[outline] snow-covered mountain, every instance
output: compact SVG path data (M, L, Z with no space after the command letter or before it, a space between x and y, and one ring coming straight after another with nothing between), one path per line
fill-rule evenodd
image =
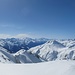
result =
M1 47L0 48L0 63L35 63L42 62L42 60L37 57L36 56L32 54L27 52L27 51L23 49L13 54L8 52L9 51Z
M43 61L41 60L43 59L39 58L36 56L26 51L28 49L35 46L45 43L48 39L42 38L38 39L26 38L21 39L17 38L10 38L6 39L0 39L0 62L3 63L35 63Z
M21 50L20 50L14 54L13 54L18 64L19 63L35 63L42 62L42 60L38 58L34 55L30 53L23 49Z
M47 39L35 39L34 42L31 38L30 41L26 39L30 39L29 38L25 39L17 39L13 38L11 39L1 39L0 42L0 62L3 63L36 63L46 61L61 60L75 60L75 40L70 40L72 39L68 40L51 40L47 41ZM31 46L32 47L28 49L30 50L25 50L25 47L28 47L28 45L31 41L36 43L36 41L40 41L38 42L42 41L46 42L46 43L39 45L35 47ZM10 50L13 49L12 51L15 51L17 48L17 52L13 53L10 53L9 48ZM25 46L24 44L25 42Z
M62 40L59 41L58 40L51 40L45 43L45 44L38 46L32 48L27 51L32 53L32 54L35 54L36 56L41 57L43 59L47 61L52 61L52 60L69 60L70 59L70 60L75 60L75 48L74 45L75 45L75 41L74 40L64 40L63 42ZM66 41L66 42L65 42Z
M66 46L70 48L75 47L75 39L68 39L66 40L58 40L59 42Z
M12 53L19 51L20 49L24 49L27 50L32 47L37 46L43 44L49 40L50 39L42 38L37 39L27 38L20 39L18 38L9 38L5 39L0 39L0 46L1 46L6 49Z
M5 49L1 47L0 48L0 63L16 63L15 57L11 54Z

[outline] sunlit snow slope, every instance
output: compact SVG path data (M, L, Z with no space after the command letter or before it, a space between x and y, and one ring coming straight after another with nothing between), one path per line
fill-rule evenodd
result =
M35 64L23 64L19 65L15 64L17 65L13 64L9 65L5 64L7 65L1 64L0 65L0 74L3 75L75 75L75 61L50 61L50 62Z
M42 45L34 47L28 50L30 51L27 52L32 52L30 53L34 54L40 58L40 57L45 60L47 61L58 60L70 60L68 59L73 60L75 60L75 48L74 44L75 46L75 41L71 40L61 41L60 42L57 40L51 40ZM70 41L70 42L69 43L69 41ZM65 42L66 42L66 43L65 44Z
M13 54L10 53L5 49L1 47L0 48L0 63L21 63L19 64L24 63L35 63L42 62L42 60L41 60L34 55L30 53L29 53L25 50L23 49Z

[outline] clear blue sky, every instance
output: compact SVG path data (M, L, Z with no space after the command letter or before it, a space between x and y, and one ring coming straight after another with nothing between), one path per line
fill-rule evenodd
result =
M40 37L57 38L75 38L75 0L0 0L0 34L7 34L11 35L22 34L29 34L35 37Z

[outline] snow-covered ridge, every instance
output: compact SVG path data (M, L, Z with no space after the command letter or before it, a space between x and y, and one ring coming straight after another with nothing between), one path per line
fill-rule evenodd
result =
M12 40L8 39L4 40L5 39L1 40L0 45L1 45L0 48L0 62L3 63L36 63L45 61L49 61L62 60L75 60L75 40L50 40L45 43L41 45L39 45L35 47L30 48L29 50L25 50L23 47L19 49L18 47L21 45L22 45L22 41L19 40L21 39L16 39L12 38ZM7 45L7 43L11 44L12 46L9 45L9 48L12 48L13 45L15 48L15 44L19 50L20 51L18 51L15 53L10 53L10 52L7 48L3 48L4 45ZM28 40L27 44L29 42ZM26 43L25 45L27 46ZM24 40L23 38L22 40ZM31 42L31 39L30 40ZM6 41L7 40L9 41Z
M0 63L16 63L15 57L11 54L5 49L1 47L0 48Z
M47 61L58 60L75 60L75 40L63 40L64 41L60 40L61 41L55 40L51 40L42 45L34 47L28 50L28 52L32 52L30 53L37 55ZM66 43L64 42L66 41Z
M20 63L18 64L27 63L35 63L42 62L42 60L38 58L34 55L29 53L25 50L23 49L13 54L8 52L7 50L1 47L0 48L0 63Z

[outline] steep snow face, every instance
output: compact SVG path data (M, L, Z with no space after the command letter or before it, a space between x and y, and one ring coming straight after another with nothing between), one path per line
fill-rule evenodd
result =
M75 40L70 39L68 40L60 40L58 41L67 47L71 48L74 47L75 47Z
M11 54L5 49L1 47L0 48L0 63L16 63L16 61L13 55Z
M72 48L69 48L65 49L58 54L58 59L64 60L62 59L67 60L75 60L75 48L70 49Z
M38 55L36 56L40 57L46 61L50 61L58 59L56 60L75 60L75 47L71 47L71 45L75 43L74 42L75 41L71 41L69 42L73 42L73 43L68 43L71 44L67 46L64 44L54 40L50 40L52 41L49 41L46 43L42 45L34 47L34 48L29 49L28 53L29 52L31 52L33 54Z
M25 50L23 49L19 51L14 54L9 53L7 50L1 47L0 48L0 63L21 63L19 64L24 63L35 63L42 62L42 60L34 55L30 53L29 53Z
M64 48L65 46L57 41L55 40L51 40L46 43L46 44L52 47L59 48Z
M25 38L22 39L14 38L10 38L6 39L0 39L0 46L4 47L6 49L12 53L14 53L20 50L20 49L24 49L27 50L32 47L40 45L45 43L45 41L46 43L48 39L43 38L37 39L27 38L23 39Z
M54 40L50 40L52 41L48 41L48 42L44 44L30 49L28 52L30 52L36 55L37 55L45 60L49 61L50 60L54 60L58 57L57 56L61 49L64 49L66 47L64 45Z
M37 57L23 49L14 54L15 60L16 58L17 63L37 63L42 61Z

